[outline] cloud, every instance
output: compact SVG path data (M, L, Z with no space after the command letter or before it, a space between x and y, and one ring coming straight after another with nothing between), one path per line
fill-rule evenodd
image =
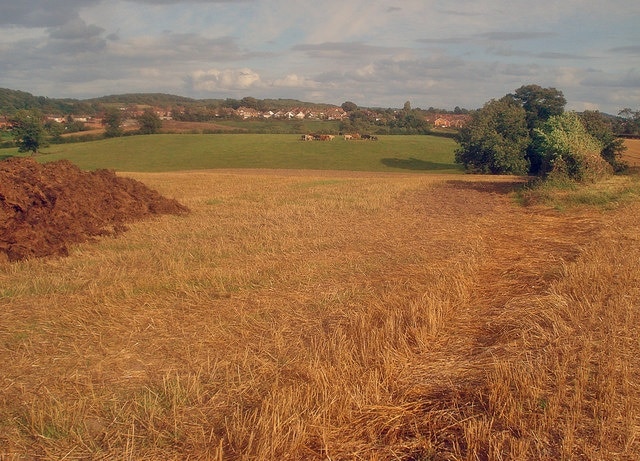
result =
M82 19L75 17L77 18L72 18L64 24L51 28L49 32L49 36L54 39L63 40L89 40L99 36L106 31L102 28L95 25L87 25Z
M272 82L272 86L276 87L285 88L316 88L320 85L318 82L296 74L290 74L282 78L276 79Z
M640 45L633 45L629 46L615 47L610 49L609 52L614 53L624 54L635 55L640 55Z
M151 4L158 5L168 5L190 3L213 3L211 4L220 3L243 3L252 2L256 0L127 0L133 3Z
M365 58L369 59L375 56L386 56L394 54L403 49L397 47L393 48L389 47L365 44L361 42L327 42L319 44L303 44L295 45L291 50L303 52L309 57L314 59L318 58L336 60L334 59L348 60Z
M78 11L80 7L87 7L98 3L102 0L70 0L58 1L54 6L50 0L22 0L18 1L3 1L2 10L2 14L0 14L0 25L6 25L28 27L52 27L59 26L66 23L71 19L78 17Z
M496 41L510 41L529 40L543 38L547 38L555 36L557 34L546 32L531 32L521 31L517 32L501 31L496 31L492 32L489 32L478 34L475 36L489 40Z
M221 90L245 90L254 87L262 86L261 78L259 74L248 68L241 68L239 69L225 69L221 70L215 69L203 70L199 70L192 72L187 76L186 83L189 88L199 92L213 92Z

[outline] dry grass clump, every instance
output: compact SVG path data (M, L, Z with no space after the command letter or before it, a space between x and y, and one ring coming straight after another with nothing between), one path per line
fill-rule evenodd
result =
M638 338L639 273L638 202L607 212L588 210L560 213L544 208L521 208L512 202L513 178L455 178L338 173L196 172L164 174L135 174L135 178L187 205L193 212L187 217L168 216L135 225L122 237L74 247L68 259L30 260L0 267L0 360L5 364L0 385L0 457L7 459L378 459L472 460L479 459L636 459L640 453L637 439L640 389L636 385L640 354Z

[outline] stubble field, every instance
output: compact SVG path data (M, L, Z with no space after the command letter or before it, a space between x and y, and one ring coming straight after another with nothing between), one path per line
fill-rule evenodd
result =
M580 459L631 460L640 457L639 427L640 317L640 202L633 200L606 210L578 208L561 211L516 205L510 193L519 181L514 178L305 171L242 171L127 174L191 208L188 216L167 216L132 224L126 234L72 247L69 257L0 264L0 459L78 459L371 460Z

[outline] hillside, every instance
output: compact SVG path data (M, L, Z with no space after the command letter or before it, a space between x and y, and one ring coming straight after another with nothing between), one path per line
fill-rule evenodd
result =
M196 99L176 95L160 93L132 93L108 95L100 97L81 100L75 99L58 99L35 95L22 91L0 88L0 115L9 115L20 109L35 109L47 113L74 114L86 114L91 115L103 109L105 105L117 104L128 105L144 105L166 107L236 107L245 106L277 110L293 107L303 107L317 109L324 109L335 106L330 104L314 103L290 99L268 99L260 100L249 97L240 100L234 99Z

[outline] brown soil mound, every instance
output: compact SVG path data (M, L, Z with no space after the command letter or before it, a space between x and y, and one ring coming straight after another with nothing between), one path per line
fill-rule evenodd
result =
M96 236L113 235L126 230L124 223L144 218L156 214L180 214L190 211L175 200L166 198L138 181L129 178L119 177L113 171L101 170L90 172L83 171L68 161L63 160L42 165L32 159L12 158L0 163L0 258L5 253L10 262L30 257L40 257L52 255L68 255L68 244L83 242Z

